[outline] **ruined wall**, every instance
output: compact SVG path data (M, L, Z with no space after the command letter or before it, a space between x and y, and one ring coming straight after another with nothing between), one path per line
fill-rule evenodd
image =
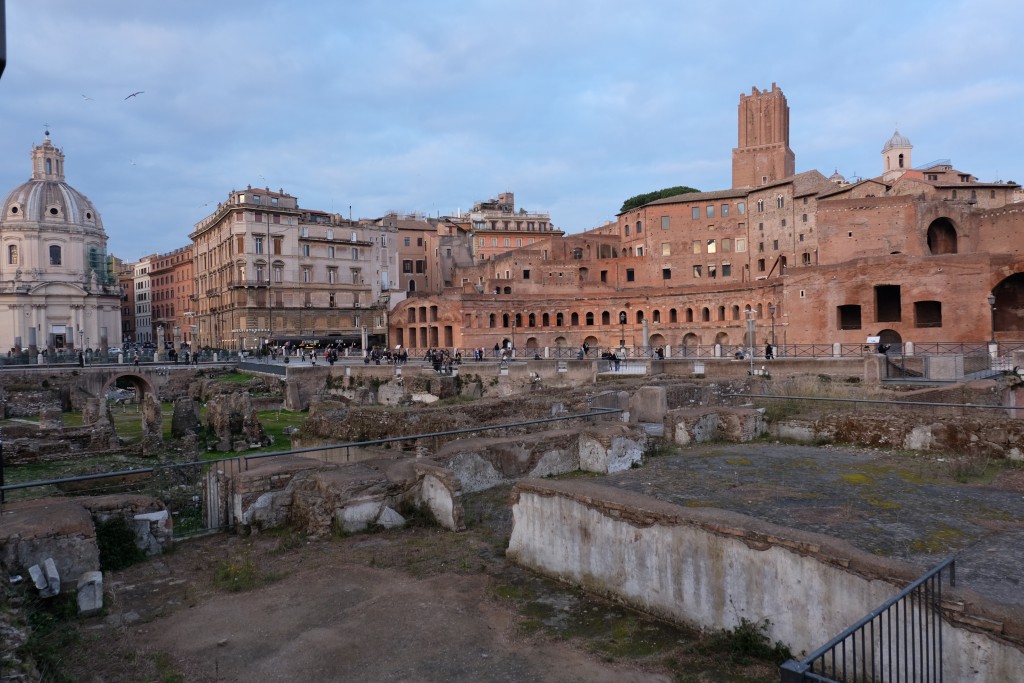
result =
M795 652L810 652L888 599L902 587L891 581L910 582L920 571L889 559L875 557L828 537L787 529L731 512L710 509L690 510L632 493L580 481L560 482L532 480L518 484L513 493L514 526L507 554L510 559L549 576L577 584L663 618L704 629L732 629L744 619L756 622L769 618L768 637L785 642ZM961 594L962 611L947 611L944 654L945 679L981 683L1015 680L1024 668L1024 617L1020 610L991 605L972 595ZM981 631L986 624L997 633Z

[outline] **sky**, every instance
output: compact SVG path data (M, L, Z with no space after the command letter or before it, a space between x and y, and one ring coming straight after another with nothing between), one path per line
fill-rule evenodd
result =
M4 195L31 177L30 149L43 141L45 129L65 154L66 181L93 201L108 234L108 251L128 261L186 246L189 232L236 188L267 187L297 196L301 207L360 217L378 217L390 211L449 216L505 191L515 192L517 208L550 213L554 225L572 234L612 221L626 197L683 184L704 191L729 188L739 95L778 83L790 105L790 140L798 170L862 177L881 175L881 148L896 128L913 142L913 166L944 158L983 181L1024 180L1024 139L1019 123L1024 107L1024 79L1016 40L1024 20L1024 3L1014 0L824 2L607 0L302 0L175 0L171 2L52 0L7 0L7 67L0 81L0 191Z

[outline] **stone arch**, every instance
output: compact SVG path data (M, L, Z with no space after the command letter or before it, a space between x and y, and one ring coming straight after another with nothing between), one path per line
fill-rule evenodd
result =
M995 300L992 323L995 332L1024 332L1024 273L1016 273L999 282L992 290Z
M526 349L535 349L539 348L538 341L536 337L531 336L527 338L526 345Z
M729 336L727 332L719 332L715 338L715 343L722 346L727 346L729 343Z
M554 343L556 348L566 348L567 342L565 337L560 336L555 338Z
M590 348L597 348L599 344L598 338L592 335L588 335L584 340L584 343Z
M895 347L902 347L902 337L897 331L890 329L884 329L877 333L881 344L890 346L893 351L899 352L900 349Z
M126 385L134 389L140 408L140 418L142 422L142 432L144 445L162 441L162 411L158 391L151 381L142 374L134 372L117 372L106 379L99 394L105 414L106 402L106 397L109 390L119 385Z
M649 339L649 344L656 347L666 345L667 341L663 334L656 333L651 335Z
M933 221L929 226L927 232L927 243L930 254L934 255L945 254L954 254L958 253L957 246L957 234L956 227L950 219L945 217L940 217Z
M699 346L700 346L701 341L698 335L694 333L688 333L682 338L683 356L695 355Z

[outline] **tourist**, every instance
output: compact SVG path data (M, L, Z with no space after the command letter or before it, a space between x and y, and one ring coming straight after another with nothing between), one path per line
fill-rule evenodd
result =
M772 343L766 343L765 350L765 359L770 360L774 358L774 351Z

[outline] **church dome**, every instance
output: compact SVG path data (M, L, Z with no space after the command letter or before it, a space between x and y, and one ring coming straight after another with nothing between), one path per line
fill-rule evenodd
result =
M892 136L885 145L882 151L883 154L892 149L899 148L912 148L911 142L896 129Z
M102 222L92 202L84 195L66 183L64 179L64 153L52 144L48 135L43 143L32 150L32 178L9 192L3 201L0 225L4 230L15 230L19 224L33 224L33 227L51 225L66 230L68 226L76 226L84 232L103 236Z
M836 170L828 179L829 181L839 185L845 185L847 182L845 177Z

